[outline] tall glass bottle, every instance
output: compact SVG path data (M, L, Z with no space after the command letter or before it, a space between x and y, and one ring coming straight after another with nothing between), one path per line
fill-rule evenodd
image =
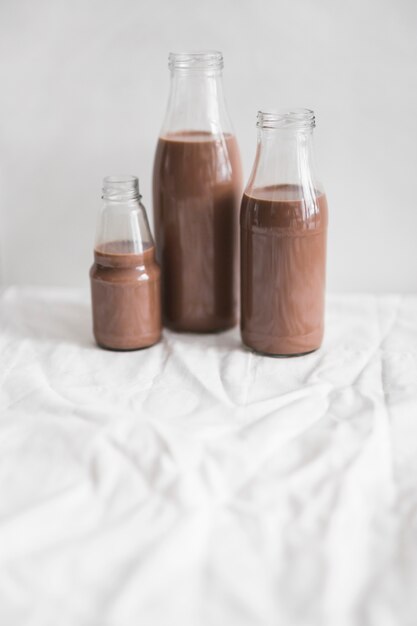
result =
M240 220L241 240L241 330L243 343L259 353L281 356L305 354L319 348L323 339L327 221L327 203L321 183L317 179L313 161L312 136L315 120L313 111L306 109L285 112L258 112L258 143L254 166L242 200Z
M238 288L238 220L242 183L241 166L238 148L225 107L222 84L223 57L219 51L169 54L169 66L171 73L171 87L167 111L156 150L153 178L153 204L157 252L162 272L162 289L163 315L166 326L176 331L213 332L229 328L237 324Z

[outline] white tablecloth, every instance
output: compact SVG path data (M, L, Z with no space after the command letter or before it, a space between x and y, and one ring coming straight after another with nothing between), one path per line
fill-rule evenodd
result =
M291 359L260 358L242 348L237 330L210 336L177 335L165 331L163 342L148 350L129 353L104 352L93 345L88 292L8 288L0 296L0 625L10 626L415 626L417 622L417 296L329 296L324 348L312 355Z

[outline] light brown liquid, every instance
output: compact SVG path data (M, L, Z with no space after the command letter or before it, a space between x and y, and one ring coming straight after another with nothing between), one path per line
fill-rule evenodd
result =
M165 324L170 328L178 331L207 332L219 331L234 326L237 322L238 290L238 220L242 181L240 160L236 140L232 135L218 136L202 132L182 132L170 134L159 139L155 157L153 187L155 232L158 257L162 271L163 316Z
M96 341L102 347L117 350L131 350L148 347L159 341L161 334L160 270L155 260L155 246L145 248L143 253L135 253L132 242L126 241L115 241L99 245L94 252L95 262L90 271L93 318L93 330Z
M308 353L320 347L324 330L325 267L326 259L327 203L325 195L312 189L307 196L298 185L278 185L253 190L250 195L243 194L241 213L241 327L243 343L258 352L274 355L292 355Z

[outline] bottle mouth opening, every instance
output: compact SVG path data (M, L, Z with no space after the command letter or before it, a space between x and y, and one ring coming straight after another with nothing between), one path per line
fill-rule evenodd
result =
M270 109L262 111L258 111L257 118L257 127L262 129L305 130L313 129L315 126L315 115L313 110L305 108L294 108L292 109Z
M170 52L168 60L168 66L171 71L178 70L190 70L194 71L211 70L221 70L223 67L223 56L220 51L210 50L204 50L200 51Z
M112 200L124 200L140 198L139 189L139 182L137 177L132 175L119 175L117 176L106 176L103 180L103 199Z

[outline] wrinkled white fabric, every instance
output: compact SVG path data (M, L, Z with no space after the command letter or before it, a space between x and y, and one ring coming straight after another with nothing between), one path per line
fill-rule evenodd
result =
M0 625L9 626L416 626L417 618L417 296L329 296L324 348L303 358L277 359L257 356L241 347L238 330L207 336L178 335L164 331L164 341L149 350L118 354L97 349L92 340L88 293L79 291L7 288L0 299Z

